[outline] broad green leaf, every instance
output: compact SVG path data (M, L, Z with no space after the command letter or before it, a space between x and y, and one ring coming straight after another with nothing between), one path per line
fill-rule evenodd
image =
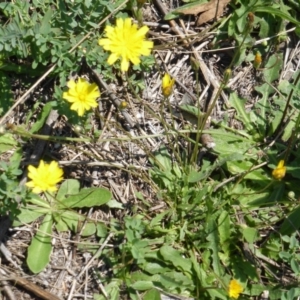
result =
M178 272L173 271L158 275L160 276L155 275L151 277L153 281L157 281L167 289L173 292L178 292L178 290L181 292L188 290L186 289L193 290L194 286L194 284L192 280L186 276L181 272ZM157 278L159 280L154 280Z
M17 140L15 139L13 135L9 133L5 133L4 135L0 135L0 154L4 153L5 152L15 148L18 144Z
M298 207L292 211L284 221L280 228L280 233L283 235L290 235L296 231L300 228L300 217L299 219L300 213L300 206Z
M263 71L263 73L264 77L267 82L271 83L279 78L283 62L282 59L282 54L273 54L269 59ZM271 87L270 86L270 91L274 90Z
M184 272L187 272L191 274L191 269L192 265L190 260L187 258L183 258L181 253L177 250L171 247L166 245L167 246L163 246L159 251L162 256L166 262L170 263Z
M285 126L283 136L282 134L281 139L285 142L287 142L290 137L291 137L292 133L295 128L295 124L296 124L295 120L294 120L296 116L291 117L293 118L289 118L289 121L287 125Z
M185 5L181 6L178 8L170 12L165 15L164 20L170 20L176 18L183 13L179 11L183 11L187 9L194 8L204 3L206 3L209 1L205 0L197 0L199 1L194 1Z
M88 188L86 189L82 189L78 194L74 195L72 195L59 203L59 207L79 208L86 207L91 207L98 206L102 205L106 203L110 200L112 196L110 192L110 191L107 190L102 188Z
M31 194L31 198L27 200L29 201L29 202L38 206L39 207L50 209L51 207L50 203L46 201L45 200L40 198L39 196L35 194Z
M28 247L27 264L30 270L35 274L41 272L46 267L50 260L50 256L52 248L51 241L52 227L53 223L51 214L47 214L39 228L39 230L34 237L31 242L30 246Z
M120 287L121 283L119 280L113 280L113 281L106 285L105 288L106 293L108 294L109 298L105 297L102 295L94 294L93 297L94 300L108 300L106 299L113 300L119 300L120 298L120 294L119 296L120 291Z
M234 175L237 174L246 174L243 178L254 180L270 180L270 179L262 169L250 170L255 166L249 161L245 160L243 161L228 161L226 164L229 172Z
M65 221L64 223L64 221L60 216L54 215L53 218L54 216L55 226L56 230L60 232L67 231L69 230L69 227Z
M156 215L151 221L149 225L150 227L154 227L155 226L160 225L161 222L163 218L164 219L166 215L167 215L171 212L168 210L167 210L163 211L163 212Z
M249 227L245 225L246 226L242 226L241 229L240 229L244 238L247 242L247 243L252 244L256 241L258 237L258 233L257 229Z
M273 14L283 19L281 20L286 20L291 21L289 22L296 24L294 25L300 26L300 22L294 18L289 14L287 14L283 12L279 9L274 8L266 5L262 6L254 6L253 8L253 12L263 12Z
M247 130L248 132L252 132L254 128L250 119L249 113L247 112L246 111L245 104L246 106L246 100L239 97L238 96L236 92L234 92L230 94L230 96L229 101L230 105L234 107L237 113L237 117L241 122L242 120L243 124Z
M129 286L135 290L139 290L143 291L148 290L154 287L153 282L151 281L138 281L134 283Z
M72 179L67 179L69 180L65 180L61 185L57 193L56 198L57 200L61 201L66 198L67 195L74 195L79 193L80 188L80 184L78 180Z
M222 251L226 254L228 254L229 249L230 231L230 217L228 212L224 210L225 211L222 211L218 219L218 230L219 234L220 244Z
M0 93L1 97L0 106L0 115L3 116L9 109L12 106L13 102L13 96L10 76L8 72L4 72L0 71ZM0 141L0 152L2 152L2 149L1 144L2 144ZM3 67L1 68L5 67L1 64L1 60L0 63L0 68ZM11 62L9 62L9 65L11 65ZM7 45L9 44L8 42Z
M170 155L166 147L162 147L162 148L155 152L155 159L150 159L153 164L158 166L162 171L169 173L172 168L172 160Z
M46 35L50 33L52 28L51 27L51 18L53 14L53 11L51 7L50 6L47 12L46 11L43 18L41 24L39 31L42 35Z
M65 223L68 227L68 228L74 232L76 232L77 231L78 221L84 221L85 217L77 213L70 210L66 210L66 211L55 213L57 214L54 214L55 219L60 220ZM59 224L60 228L64 231L63 227L64 228L65 228L63 224Z
M34 221L43 215L47 213L47 209L45 212L39 211L37 211L34 207L32 208L28 207L22 208L20 209L20 213L17 217L17 220L14 220L13 226L18 226L25 223L26 224L28 224Z
M223 276L223 272L218 254L220 250L219 248L220 240L219 242L218 230L216 222L214 219L214 216L210 215L208 218L207 230L206 231L208 235L206 239L209 243L208 244L208 248L212 249L213 254L212 255L212 265L215 273L219 276Z
M124 208L124 204L121 203L114 199L109 200L106 204L109 208L121 209L123 210Z
M108 230L106 225L102 223L97 223L96 227L97 231L97 234L96 235L101 238L103 238L107 236L107 234Z
M162 274L166 272L170 271L170 269L164 265L158 263L154 263L150 262L151 263L146 263L143 268L146 272L153 275L156 274Z
M279 108L275 110L272 111L272 119L268 134L269 136L273 135L276 130L280 124L285 106L286 105L286 101L281 99L275 98L273 98L274 105L278 106Z
M269 59L267 64L266 64L263 72L265 80L268 82L261 85L262 86L255 87L255 90L262 94L262 98L256 103L255 107L259 112L257 121L259 130L261 135L265 136L266 129L269 124L268 113L271 113L271 107L268 101L271 94L275 93L275 89L271 86L273 81L279 78L280 71L282 67L282 55L276 54L277 55L272 55Z
M94 234L95 234L96 230L96 227L94 223L87 222L89 223L85 224L85 226L83 230L81 235L85 237L86 236L90 236Z
M150 289L150 290L146 292L143 298L143 300L161 300L160 292L158 290L154 289Z

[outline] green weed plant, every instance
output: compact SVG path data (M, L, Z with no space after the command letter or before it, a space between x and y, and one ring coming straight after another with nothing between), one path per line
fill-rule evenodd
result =
M48 265L52 249L51 238L55 230L77 232L84 223L83 236L97 236L102 242L109 232L114 234L115 249L103 249L101 258L111 270L111 276L99 277L110 299L161 299L162 294L198 299L229 299L228 287L232 279L238 280L243 288L239 299L253 299L268 290L270 299L294 299L300 294L299 285L300 264L299 249L300 207L298 202L300 191L298 182L300 177L298 142L300 116L299 111L300 72L295 73L291 81L280 80L280 71L283 67L283 55L279 49L280 42L286 39L287 22L297 26L295 32L299 34L299 3L295 1L231 0L229 16L222 19L218 25L213 43L215 48L222 47L222 42L228 39L236 46L227 76L235 67L254 62L256 53L261 53L262 63L255 71L257 82L255 88L258 100L250 111L245 108L246 100L236 92L226 88L229 79L225 76L218 95L224 90L229 94L229 105L235 112L235 119L243 125L241 130L229 128L226 116L223 121L213 122L213 129L204 129L206 115L197 107L186 105L179 108L196 119L194 127L178 131L157 116L169 132L161 135L176 141L183 139L189 147L164 146L155 151L144 149L149 155L150 168L145 180L156 193L158 200L165 204L157 213L150 210L151 204L139 193L135 194L141 205L133 209L121 220L111 219L107 226L88 219L76 209L106 205L125 210L124 205L114 202L110 192L102 188L81 188L77 180L65 179L56 194L48 194L44 197L30 194L19 184L23 154L22 142L17 142L14 135L24 142L34 139L42 139L64 143L70 147L70 143L94 142L102 133L88 136L91 127L90 114L83 118L74 115L60 98L71 73L79 73L83 55L88 64L103 75L106 80L114 82L121 79L125 81L133 95L138 95L144 86L141 74L151 71L154 59L147 57L140 65L130 69L128 76L124 76L115 68L106 63L108 55L96 42L104 28L98 23L123 2L98 1L28 1L0 2L1 21L0 36L0 88L1 94L0 111L2 115L10 108L13 96L10 75L21 76L27 83L40 76L52 65L57 64L51 75L54 90L53 99L37 110L42 101L28 113L27 124L8 128L0 137L0 154L14 152L7 162L0 165L0 214L11 214L14 225L29 224L39 219L41 223L28 249L26 262L32 273L40 273ZM58 109L59 113L68 117L71 124L82 128L87 137L72 138L38 135L52 109ZM216 143L199 162L197 152L203 148L198 139L192 138L193 134L199 136L208 133ZM115 17L133 15L142 23L140 3L131 2L119 10ZM288 172L282 180L273 179L272 174L280 159L284 160ZM79 245L78 249L95 253L95 246ZM99 292L94 294L94 300L108 299ZM178 12L173 11L166 19L178 18ZM285 276L289 279L284 286L280 279ZM258 39L267 39L262 44L255 44ZM127 170L132 175L137 176L137 171ZM185 5L191 6L200 3L196 1ZM127 141L138 142L129 136ZM115 137L114 142L123 142ZM211 102L216 105L217 97ZM38 116L32 121L35 112ZM30 121L31 129L27 130Z

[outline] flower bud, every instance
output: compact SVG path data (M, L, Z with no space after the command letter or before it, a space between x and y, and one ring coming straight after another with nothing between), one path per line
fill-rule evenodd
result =
M174 83L175 83L175 79L172 79L170 75L166 73L163 78L162 83L162 91L163 95L166 99L168 97L172 94Z
M223 83L226 85L231 77L232 73L231 68L230 70L229 68L224 71L224 76Z
M260 66L262 62L262 57L260 53L258 52L257 52L254 59L253 65L255 69L258 69Z
M280 180L284 178L286 173L286 167L284 165L284 160L280 160L276 168L272 171L272 175L275 180Z
M119 105L119 109L122 110L126 109L128 107L128 103L125 101L121 101Z

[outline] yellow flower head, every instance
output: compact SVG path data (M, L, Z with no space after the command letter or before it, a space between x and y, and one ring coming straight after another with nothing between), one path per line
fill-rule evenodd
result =
M63 93L63 99L67 100L68 102L72 103L70 109L77 111L78 115L82 117L86 110L90 110L90 108L98 107L96 100L100 95L100 91L95 83L91 84L83 78L79 78L77 82L70 80L67 84L69 90Z
M169 97L172 93L173 88L175 81L175 79L172 79L168 73L166 73L163 78L162 83L162 92L165 98Z
M284 165L284 160L280 160L276 168L272 171L272 175L274 179L279 180L280 180L285 177L286 171L286 167Z
M59 166L57 162L53 161L49 164L44 163L41 159L39 166L36 168L30 164L28 167L28 177L32 180L26 183L26 187L32 188L33 193L39 193L47 191L56 191L57 189L56 184L63 180L63 170Z
M142 55L149 56L154 45L152 41L145 41L145 36L149 29L146 25L137 30L137 25L132 23L130 18L122 19L120 18L116 20L116 27L106 26L105 31L107 38L99 39L98 43L106 50L112 52L108 59L108 64L111 65L115 63L121 57L121 71L127 71L129 67L130 60L134 65L138 65L140 62L140 56Z
M229 284L228 291L229 296L235 299L238 299L239 295L243 292L243 288L242 286L237 280L233 279L234 280L231 280Z
M255 69L258 69L260 66L262 62L262 57L260 53L258 52L257 52L254 59L253 65Z

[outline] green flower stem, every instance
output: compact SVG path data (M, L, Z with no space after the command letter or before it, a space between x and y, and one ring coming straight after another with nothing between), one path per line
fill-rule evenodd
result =
M57 141L76 142L92 142L92 140L88 138L78 138L62 137L45 135L37 134L33 134L27 131L23 128L19 126L11 125L9 125L9 129L15 134L25 137L49 141Z

